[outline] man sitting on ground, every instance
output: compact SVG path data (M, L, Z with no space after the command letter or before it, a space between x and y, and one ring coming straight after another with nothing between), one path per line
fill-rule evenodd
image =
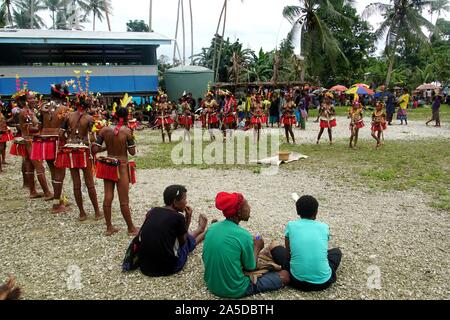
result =
M227 220L213 224L206 233L203 251L204 273L204 279L210 292L220 297L227 298L239 298L269 291L278 290L289 283L289 273L285 271L266 273L257 280L256 284L252 283L249 277L244 275L244 271L254 271L257 267L257 259L260 252L264 247L264 240L259 237L254 238L247 230L239 226L240 221L249 221L251 208L240 192L232 194L221 192L216 197L216 208L222 211Z
M141 239L141 245L139 251L139 260L141 272L148 276L168 276L176 273L182 270L187 261L187 257L204 238L208 220L204 215L200 215L197 230L191 233L188 232L192 216L192 208L187 205L187 191L185 187L177 185L167 187L163 195L166 207L151 209L141 229L140 237ZM184 217L181 212L185 213Z
M271 252L274 261L278 264L282 266L283 270L289 270L291 279L290 286L303 291L318 291L326 289L333 283L336 282L336 272L340 263L342 255L340 249L336 249L328 250L329 232L329 226L316 220L319 205L316 199L311 196L303 196L296 203L297 214L301 217L301 219L289 222L286 228L285 237L285 242L286 248L281 246L273 248Z

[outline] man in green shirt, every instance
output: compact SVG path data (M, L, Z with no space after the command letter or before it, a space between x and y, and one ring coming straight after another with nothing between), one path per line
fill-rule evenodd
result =
M220 297L227 298L239 298L269 291L278 290L289 283L289 273L285 271L267 273L258 279L256 283L252 283L249 277L244 275L244 271L254 271L257 267L256 261L260 252L264 247L264 240L259 236L254 239L252 235L245 229L239 226L240 221L249 221L251 208L248 203L244 198L242 194L236 193L231 194L222 192L216 196L216 207L223 212L226 220L213 224L208 230L205 237L203 251L203 259L205 271L204 275L204 279L210 292Z

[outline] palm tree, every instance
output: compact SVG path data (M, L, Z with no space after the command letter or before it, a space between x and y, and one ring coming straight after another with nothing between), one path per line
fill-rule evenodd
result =
M12 18L13 7L15 3L15 0L3 0L0 7L0 13L1 13L5 16L6 16L7 23L12 26L13 24L13 16Z
M37 28L38 29L45 27L44 21L38 14L38 12L46 9L41 0L20 0L17 4L18 11L14 11L14 20L16 28L31 29Z
M92 13L93 17L93 31L95 31L96 27L96 19L97 17L100 22L104 20L104 14L108 13L109 8L111 7L111 3L110 0L88 0L87 5L85 9L85 15L86 17Z
M299 0L299 6L286 6L283 10L283 16L291 22L293 26L288 35L288 39L292 41L298 32L300 32L300 42L301 46L300 53L300 60L304 58L303 64L306 66L302 69L301 81L304 81L306 69L313 75L324 62L321 53L325 55L327 61L333 69L339 56L340 56L347 62L346 58L341 49L338 42L333 35L333 33L327 23L327 19L332 19L346 25L350 24L350 20L336 10L342 7L346 3L351 1L335 0Z
M215 81L217 81L219 76L219 68L222 52L223 45L223 41L225 34L226 24L227 20L227 16L228 0L224 0L224 2L219 19L215 35L215 39L219 39L220 41L220 46L217 55L217 59L216 61L216 56L214 54L213 63L213 70L215 73ZM222 21L222 17L223 19L223 24L222 33L220 38L218 38L218 34ZM216 52L216 47L217 43L215 41L214 46L214 52ZM217 60L217 64L216 66L216 62ZM243 0L240 1L243 2Z
M417 42L423 45L428 45L428 38L421 29L424 27L432 31L434 27L432 23L422 16L422 11L424 7L429 5L430 1L412 0L391 0L389 4L379 3L373 3L367 6L363 13L363 18L367 18L376 13L381 15L384 19L379 28L375 32L376 39L382 39L386 35L386 42L385 53L389 61L389 64L385 84L387 88L390 83L395 60L395 56L399 45L401 41L406 42Z
M56 13L60 10L62 5L62 1L60 0L44 0L44 4L51 13L52 21L52 28L55 29L56 29Z
M449 0L435 0L431 2L429 4L429 12L431 15L431 22L433 21L433 17L432 19L434 13L437 13L437 17L436 19L437 21L443 12L449 12L450 10Z
M111 12L112 7L111 6L111 1L109 0L104 0L104 4L105 12L106 17L108 26L108 29L111 33L111 25L109 16Z

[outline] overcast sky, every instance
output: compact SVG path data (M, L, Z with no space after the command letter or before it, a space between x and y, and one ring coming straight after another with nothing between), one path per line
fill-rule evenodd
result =
M257 51L262 47L265 50L272 50L287 34L291 27L290 23L282 16L283 7L287 5L295 5L300 3L296 0L242 0L229 0L226 35L232 41L239 39L245 46ZM224 0L192 0L194 27L194 53L198 53L202 47L208 47L216 29L218 20ZM149 16L149 6L150 0L112 0L113 10L111 19L112 31L126 31L126 24L129 20L140 19L145 20L148 24ZM178 0L153 0L153 30L170 38L174 38L176 25ZM186 57L190 56L190 24L188 6L189 0L184 0L185 5L186 45ZM360 14L368 4L376 1L372 0L355 0L355 6ZM158 51L158 55L166 55L172 58L173 54L173 46L161 46ZM380 17L374 16L369 21L376 27L380 21ZM98 25L97 30L107 30L106 20ZM182 38L180 28L178 40L181 49ZM85 30L92 30L92 23L86 25ZM378 2L388 3L388 0L378 0Z

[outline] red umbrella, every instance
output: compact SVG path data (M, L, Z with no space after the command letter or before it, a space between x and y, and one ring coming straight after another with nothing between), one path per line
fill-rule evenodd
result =
M331 91L343 92L348 90L348 88L342 85L335 85L337 86L332 86L334 87L330 88L330 92Z

